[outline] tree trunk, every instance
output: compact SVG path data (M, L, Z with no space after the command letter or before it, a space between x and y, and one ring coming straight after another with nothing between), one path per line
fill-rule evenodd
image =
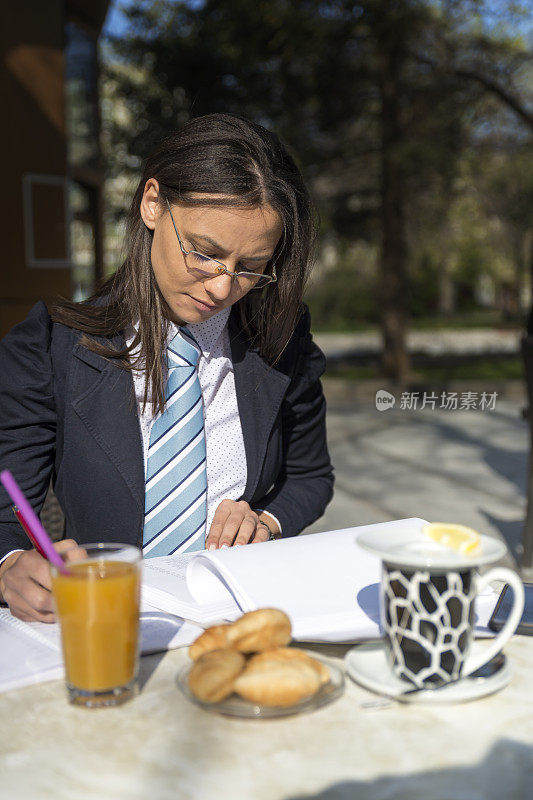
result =
M389 48L386 41L383 45L381 72L381 142L382 146L381 169L381 217L382 235L380 281L381 324L383 341L382 364L384 375L400 385L405 385L409 371L409 357L406 344L407 332L407 250L404 196L406 191L403 166L403 134L400 116L399 96L401 91L399 84L400 61L393 41Z

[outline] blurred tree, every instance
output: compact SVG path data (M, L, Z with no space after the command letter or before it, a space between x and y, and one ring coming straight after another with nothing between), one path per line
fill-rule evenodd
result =
M489 0L253 0L201 0L186 2L171 0L140 0L126 9L130 27L125 37L111 39L107 73L117 95L132 111L127 121L113 122L108 131L110 154L125 140L129 158L143 158L158 140L189 116L218 111L240 112L276 130L293 148L320 203L325 225L348 238L380 243L378 299L383 337L383 373L401 383L406 380L409 365L405 341L409 298L409 228L417 227L414 215L422 197L436 188L448 200L463 147L494 118L494 106L486 97L496 98L529 126L531 115L517 78L524 67L526 50L521 39L508 34L502 8L518 10L521 3L497 2L498 20L491 16Z
M533 151L531 147L524 146L509 154L496 153L490 160L485 157L485 169L481 178L481 184L484 189L483 196L484 204L487 214L499 220L504 229L507 248L513 268L513 273L509 282L510 304L508 311L516 315L523 312L522 291L528 270L533 274Z
M346 331L375 325L379 318L379 310L377 298L377 272L376 265L378 261L377 247L361 242L348 244L344 238L334 244L335 267L329 269L325 252L322 256L322 275L313 275L306 292L306 301L310 307L314 326L320 329Z

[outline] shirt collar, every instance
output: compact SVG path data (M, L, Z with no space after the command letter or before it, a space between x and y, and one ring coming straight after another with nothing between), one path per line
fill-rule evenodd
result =
M200 347L203 356L207 358L213 350L225 328L231 311L231 306L222 310L205 321L197 324L187 324L186 326ZM179 328L175 323L170 323L170 339L178 333Z

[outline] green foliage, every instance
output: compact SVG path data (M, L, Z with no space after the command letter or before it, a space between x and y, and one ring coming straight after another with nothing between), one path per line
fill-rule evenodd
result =
M305 296L305 300L309 306L314 328L318 330L338 331L343 330L354 330L378 322L378 312L374 282L368 281L356 274L350 265L346 264L332 270L319 282L308 288Z
M438 309L439 295L439 274L440 264L436 255L428 252L421 252L418 258L415 257L409 284L409 312L411 317L415 319L436 313Z
M318 326L339 329L376 321L384 308L378 308L377 289L391 281L391 264L401 265L399 300L414 319L439 312L444 271L453 285L454 302L460 310L475 309L474 286L481 275L491 275L496 283L512 279L518 297L529 266L525 253L533 225L533 97L531 89L531 46L527 35L533 19L530 3L505 0L359 0L223 0L138 0L127 7L128 29L120 38L111 38L104 44L104 141L110 177L133 177L156 142L191 116L222 110L246 115L276 130L292 148L310 184L324 223L340 242L350 242L392 254L389 260L371 257L366 268L340 246L336 266L308 288L307 298ZM110 218L118 221L125 211L124 190L109 190Z
M413 329L428 330L453 330L496 327L516 330L524 325L524 318L520 316L503 320L499 309L478 308L477 309L454 313L450 315L443 315L423 316L413 319L412 325Z
M459 248L458 261L456 272L456 284L457 288L456 305L457 310L462 311L474 309L477 305L475 298L475 288L477 280L483 273L487 271L487 266L483 249L479 242L471 239L461 243Z
M458 360L454 365L443 366L437 363L433 365L416 366L411 376L411 380L423 380L444 386L453 381L464 380L524 380L524 366L520 357L464 359ZM346 365L339 367L329 367L325 373L326 377L347 380L378 379L382 376L380 366L376 364Z

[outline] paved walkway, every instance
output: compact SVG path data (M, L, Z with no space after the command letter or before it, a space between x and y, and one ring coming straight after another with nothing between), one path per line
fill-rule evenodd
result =
M514 559L519 558L523 523L525 515L529 449L528 423L521 417L526 395L520 382L508 383L495 399L493 410L424 408L402 410L398 395L394 407L384 411L377 410L375 401L378 384L367 382L356 384L326 378L324 382L328 405L328 433L331 456L336 472L335 495L324 517L306 531L311 532L415 516L432 521L452 521L472 526L480 532L504 538ZM468 386L479 399L485 387Z

